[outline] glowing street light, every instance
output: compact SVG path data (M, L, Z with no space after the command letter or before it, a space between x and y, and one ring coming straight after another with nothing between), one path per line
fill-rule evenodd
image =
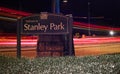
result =
M109 34L112 36L115 34L113 30L109 31Z
M90 26L91 28L90 21L90 2L88 2L88 25L89 27L88 31L88 35L91 36L91 31Z
M67 3L69 1L67 0L63 0L64 3Z

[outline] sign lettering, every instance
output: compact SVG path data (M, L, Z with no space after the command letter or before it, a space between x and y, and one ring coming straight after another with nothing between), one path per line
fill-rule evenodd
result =
M41 15L30 16L22 19L21 22L22 20L21 32L23 33L38 34L67 34L68 32L68 17L63 16L59 15L48 14L46 13L47 14L47 18L43 19L43 15L41 19ZM46 17L45 15L44 17Z

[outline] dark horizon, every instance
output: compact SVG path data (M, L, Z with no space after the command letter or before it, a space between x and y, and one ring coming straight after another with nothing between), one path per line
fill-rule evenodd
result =
M118 0L112 1L114 0L68 0L68 2L67 3L63 3L62 0L60 0L60 13L64 15L68 14L72 14L73 16L73 21L88 23L94 24L102 26L107 26L112 28L113 27L120 28L120 20L119 22L120 18L120 1ZM33 13L33 14L43 12L47 12L51 13L53 12L52 1L53 0L37 0L33 1L29 0L20 0L16 1L12 0L8 1L2 0L0 2L0 6L3 7L9 8L10 9L19 10L21 11ZM0 32L11 33L16 33L16 24L18 23L14 22L6 21L0 20L1 27L0 28ZM88 30L82 30L82 29L78 31L77 28L75 31L75 28L73 32L80 32L82 34L86 34L86 35L88 34ZM100 34L104 35L108 35L108 32L102 31L100 33L100 30L98 35ZM92 34L94 33L97 34L98 32L99 31L95 31L91 30ZM90 18L90 22L88 19L88 16ZM120 35L118 32L115 34ZM88 4L89 2L89 6ZM89 16L88 15L89 13ZM83 18L84 17L86 18Z
M90 23L94 23L99 25L103 25L107 26L105 25L112 27L120 27L120 20L119 22L120 18L120 3L119 5L120 1L118 0L113 0L115 1L111 0L68 0L68 3L63 3L62 0L60 0L60 13L65 14L72 14L74 19L74 21L85 22L87 23L88 21L88 19L85 19L79 17L87 17L88 17L88 13L90 12L90 18L91 16ZM5 7L12 9L19 10L27 12L34 13L47 12L51 13L53 12L52 7L52 0L37 0L33 1L29 0L17 0L19 1L12 0L8 1L2 0L0 2L0 6ZM89 11L88 9L88 2L90 3L89 6ZM104 17L102 18L98 18L99 17ZM78 17L80 18L76 18L74 17ZM92 18L92 17L96 17L96 18Z

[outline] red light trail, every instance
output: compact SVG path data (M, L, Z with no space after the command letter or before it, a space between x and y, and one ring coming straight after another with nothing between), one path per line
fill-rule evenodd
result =
M98 37L100 38L74 38L74 42L75 46L77 44L94 44L105 43L109 43L112 42L110 43L115 42L120 42L120 37L100 37L102 38Z
M103 26L93 25L95 24L90 24L90 28L92 29L105 30L109 30L120 31L120 28L116 28ZM86 23L77 22L73 22L74 26L85 28L88 28L88 24Z
M73 38L74 41L75 53L76 56L87 55L94 55L92 54L96 55L94 54L98 55L98 53L101 54L109 53L113 53L120 52L119 49L120 37L101 37L97 38ZM0 54L8 55L9 53L9 56L16 56L16 47L17 43L16 36L11 36L10 38L5 36L0 36ZM37 41L37 37L35 38L36 37L32 38L31 36L25 36L27 37L22 37L21 42L22 56L32 57L36 57L36 51ZM109 46L113 45L115 45L111 48L107 46L111 45ZM103 45L99 45L101 44L105 44L105 46Z
M21 11L11 9L3 7L0 7L0 12L4 12L0 15L4 15L2 14L4 13L8 13L7 14L3 14L5 15L10 17L14 16L12 17L17 17L15 15L19 16L17 18L17 19L22 16L24 17L27 16L32 15L32 13L29 13ZM120 28L116 28L104 26L100 26L92 24L90 24L90 28L92 29L105 30L109 30L120 31ZM89 28L88 23L87 23L73 22L74 26L84 28Z
M17 43L17 40L15 36L5 37L7 36L0 36L0 46L9 45L15 45L16 47ZM37 44L37 37L25 36L27 37L23 36L25 37L22 37L21 42L22 47L24 45L32 46L36 46Z
M0 11L3 12L15 15L22 16L27 16L31 15L31 13L20 11L7 8L3 7L0 7Z
M97 38L73 38L75 46L77 44L90 44L103 43L116 42L120 42L120 37L101 37ZM8 38L10 37L5 38L3 35L1 38L0 36L0 46L7 45L17 45L17 41L15 37L14 35L12 39L12 37ZM25 37L21 39L21 45L28 45L29 46L33 45L33 46L37 45L37 37L35 38L34 36L34 40L31 36L29 37L28 35L25 39ZM4 39L3 40L3 38L4 38ZM11 39L10 40L10 38L11 38Z

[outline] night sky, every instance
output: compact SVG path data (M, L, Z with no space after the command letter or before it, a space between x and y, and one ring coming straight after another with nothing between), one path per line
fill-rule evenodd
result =
M120 0L68 0L68 2L67 3L63 3L62 0L60 0L60 13L63 14L71 14L73 15L73 19L74 21L85 22L86 22L87 24L88 20L87 18L85 19L81 18L77 18L75 17L88 17L88 10L90 14L91 20L90 18L90 23L96 24L99 25L114 27L120 27ZM52 0L0 0L0 6L9 8L17 10L19 10L32 13L48 12L52 13L53 12L52 7ZM89 11L88 9L88 2L90 3L89 7ZM104 17L102 18L97 18L98 17ZM96 18L92 18L92 17L96 17Z

